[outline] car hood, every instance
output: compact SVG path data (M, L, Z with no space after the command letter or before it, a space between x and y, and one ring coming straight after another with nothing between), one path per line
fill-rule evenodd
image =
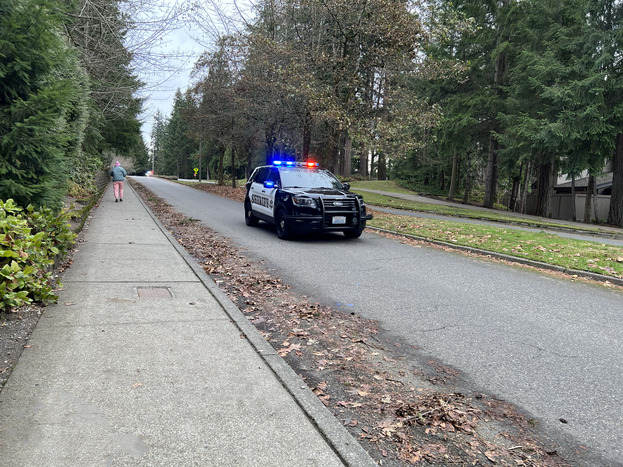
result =
M301 194L307 194L327 196L354 196L354 194L344 190L340 190L332 188L304 188L298 189L292 189L293 192L297 192Z

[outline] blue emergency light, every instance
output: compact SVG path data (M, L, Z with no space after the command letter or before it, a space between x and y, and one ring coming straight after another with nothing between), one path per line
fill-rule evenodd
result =
M315 162L300 162L286 161L276 160L272 162L274 166L296 167L317 168L319 167L319 163Z

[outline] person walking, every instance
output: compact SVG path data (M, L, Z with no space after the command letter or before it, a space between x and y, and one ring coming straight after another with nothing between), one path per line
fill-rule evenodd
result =
M119 161L115 161L115 166L111 169L110 174L112 177L114 193L115 198L115 202L123 201L123 190L124 180L127 174L124 168L121 166Z

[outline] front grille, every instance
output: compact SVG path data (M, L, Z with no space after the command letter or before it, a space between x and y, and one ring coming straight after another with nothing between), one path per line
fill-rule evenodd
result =
M324 206L325 212L336 213L351 213L356 211L356 203L354 198L346 198L342 199L324 199Z
M322 200L324 215L323 228L329 230L337 229L341 230L345 228L351 227L357 212L357 201L353 198L346 198L328 199L326 198ZM345 217L345 222L342 224L335 224L332 219L336 216Z

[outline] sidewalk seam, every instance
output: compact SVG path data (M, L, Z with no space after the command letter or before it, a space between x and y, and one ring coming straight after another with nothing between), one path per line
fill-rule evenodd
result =
M184 260L190 267L201 282L212 295L249 342L289 394L293 397L297 404L317 429L323 438L345 465L351 467L374 466L378 465L367 452L328 409L318 399L307 385L278 354L241 311L205 272L189 253L183 248L159 220L133 188L129 185L135 193L137 198L158 227Z

